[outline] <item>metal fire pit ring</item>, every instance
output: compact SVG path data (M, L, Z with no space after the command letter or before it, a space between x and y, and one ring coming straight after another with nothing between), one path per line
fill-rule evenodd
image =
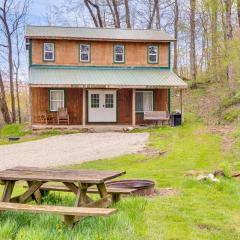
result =
M114 181L108 182L105 184L109 187L120 188L136 189L132 195L135 196L146 196L151 195L155 192L154 191L155 182L150 180L120 180L118 181Z

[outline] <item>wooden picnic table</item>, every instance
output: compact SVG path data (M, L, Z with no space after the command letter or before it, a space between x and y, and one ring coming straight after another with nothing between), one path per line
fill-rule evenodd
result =
M112 202L111 196L107 193L105 181L110 180L125 174L125 171L113 171L91 170L72 170L52 169L29 167L14 167L16 168L7 169L3 171L0 171L0 179L1 183L5 185L1 200L1 202L23 204L33 200L40 204L41 200L41 193L40 189L43 184L50 182L54 182L61 183L70 190L68 191L76 194L76 200L74 206L75 207L105 208L110 206ZM28 189L22 194L16 197L12 197L12 193L14 189L15 183L18 181L26 181L28 185ZM94 201L87 193L88 189L93 186L97 188L100 199ZM75 222L81 218L76 219L76 216L70 216L64 215L64 222L69 225L71 225Z

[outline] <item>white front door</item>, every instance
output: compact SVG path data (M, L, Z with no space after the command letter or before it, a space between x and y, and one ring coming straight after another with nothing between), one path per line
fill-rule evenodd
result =
M89 90L88 93L88 122L116 122L116 91L114 90Z

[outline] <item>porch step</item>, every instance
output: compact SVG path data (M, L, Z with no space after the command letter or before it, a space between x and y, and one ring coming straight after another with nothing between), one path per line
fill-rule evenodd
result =
M79 125L51 125L39 124L35 124L31 126L33 131L38 133L45 132L52 130L58 130L63 132L64 134L64 131L75 131L80 133L85 132L92 133L96 133L115 132L126 132L135 128L142 128L140 127L134 127L127 125L89 125L85 126Z

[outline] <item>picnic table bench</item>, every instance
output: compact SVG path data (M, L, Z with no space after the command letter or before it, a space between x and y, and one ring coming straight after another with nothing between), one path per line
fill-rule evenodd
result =
M107 180L113 179L124 174L124 171L109 171L87 170L72 170L50 169L26 167L18 167L1 171L0 172L0 182L5 185L0 204L0 210L21 211L40 213L52 213L59 214L64 216L64 223L71 227L83 217L88 216L107 216L115 213L118 209L107 209L112 203L112 198L108 193L105 184ZM39 205L41 201L41 188L45 183L54 182L61 183L69 192L73 192L76 196L74 207L56 206L49 206ZM26 181L28 185L28 189L23 194L13 197L12 194L16 181ZM90 187L95 187L95 193L99 194L100 198L99 200L94 200L88 195ZM35 205L25 204L28 202L33 199L39 204Z

